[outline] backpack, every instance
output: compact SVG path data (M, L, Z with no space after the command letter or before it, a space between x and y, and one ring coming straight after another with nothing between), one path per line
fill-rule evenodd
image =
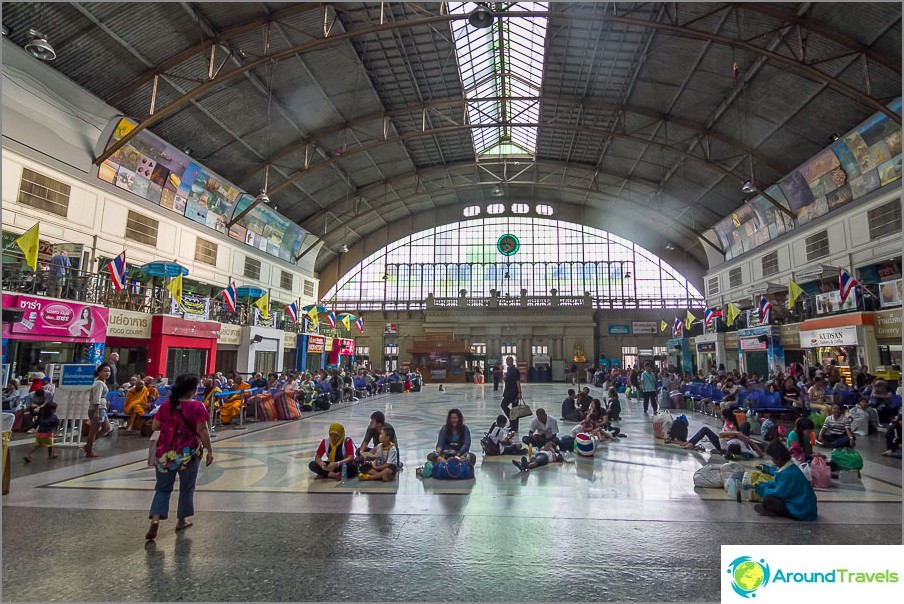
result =
M688 431L688 423L685 416L681 415L673 422L669 430L668 435L669 439L683 442L687 441Z
M817 488L830 488L832 485L831 472L824 458L817 456L811 462L812 487Z

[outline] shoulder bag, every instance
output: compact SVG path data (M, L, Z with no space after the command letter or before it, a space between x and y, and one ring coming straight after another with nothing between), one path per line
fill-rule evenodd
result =
M510 421L514 421L526 417L533 415L533 412L531 408L522 398L518 400L517 404L513 405L510 411L509 416Z

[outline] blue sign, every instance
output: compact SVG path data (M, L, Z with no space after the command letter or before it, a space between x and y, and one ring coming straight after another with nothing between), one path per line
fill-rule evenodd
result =
M79 387L92 386L95 380L94 375L96 366L92 364L63 364L60 381L60 387Z
M608 327L608 333L611 335L630 335L630 329L629 325L614 325L610 324Z

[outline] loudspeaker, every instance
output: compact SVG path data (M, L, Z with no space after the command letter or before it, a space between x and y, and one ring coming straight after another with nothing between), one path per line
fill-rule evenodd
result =
M256 335L251 339L251 343L260 343L262 342L264 338L260 335Z

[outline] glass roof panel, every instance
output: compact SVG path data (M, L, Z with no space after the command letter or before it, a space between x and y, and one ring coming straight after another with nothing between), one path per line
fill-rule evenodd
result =
M490 128L472 128L472 135L476 155L536 154L537 127L513 127L499 124L500 122L535 123L539 122L539 100L542 84L547 17L508 17L504 19L497 18L491 27L483 29L474 28L464 19L451 22L462 83L468 100L468 118L470 124L497 124ZM548 12L548 2L518 2L508 5L505 11L512 12ZM450 14L469 14L478 6L473 2L449 3ZM510 100L506 97L519 97L536 100ZM476 99L495 99L484 102L472 102Z

